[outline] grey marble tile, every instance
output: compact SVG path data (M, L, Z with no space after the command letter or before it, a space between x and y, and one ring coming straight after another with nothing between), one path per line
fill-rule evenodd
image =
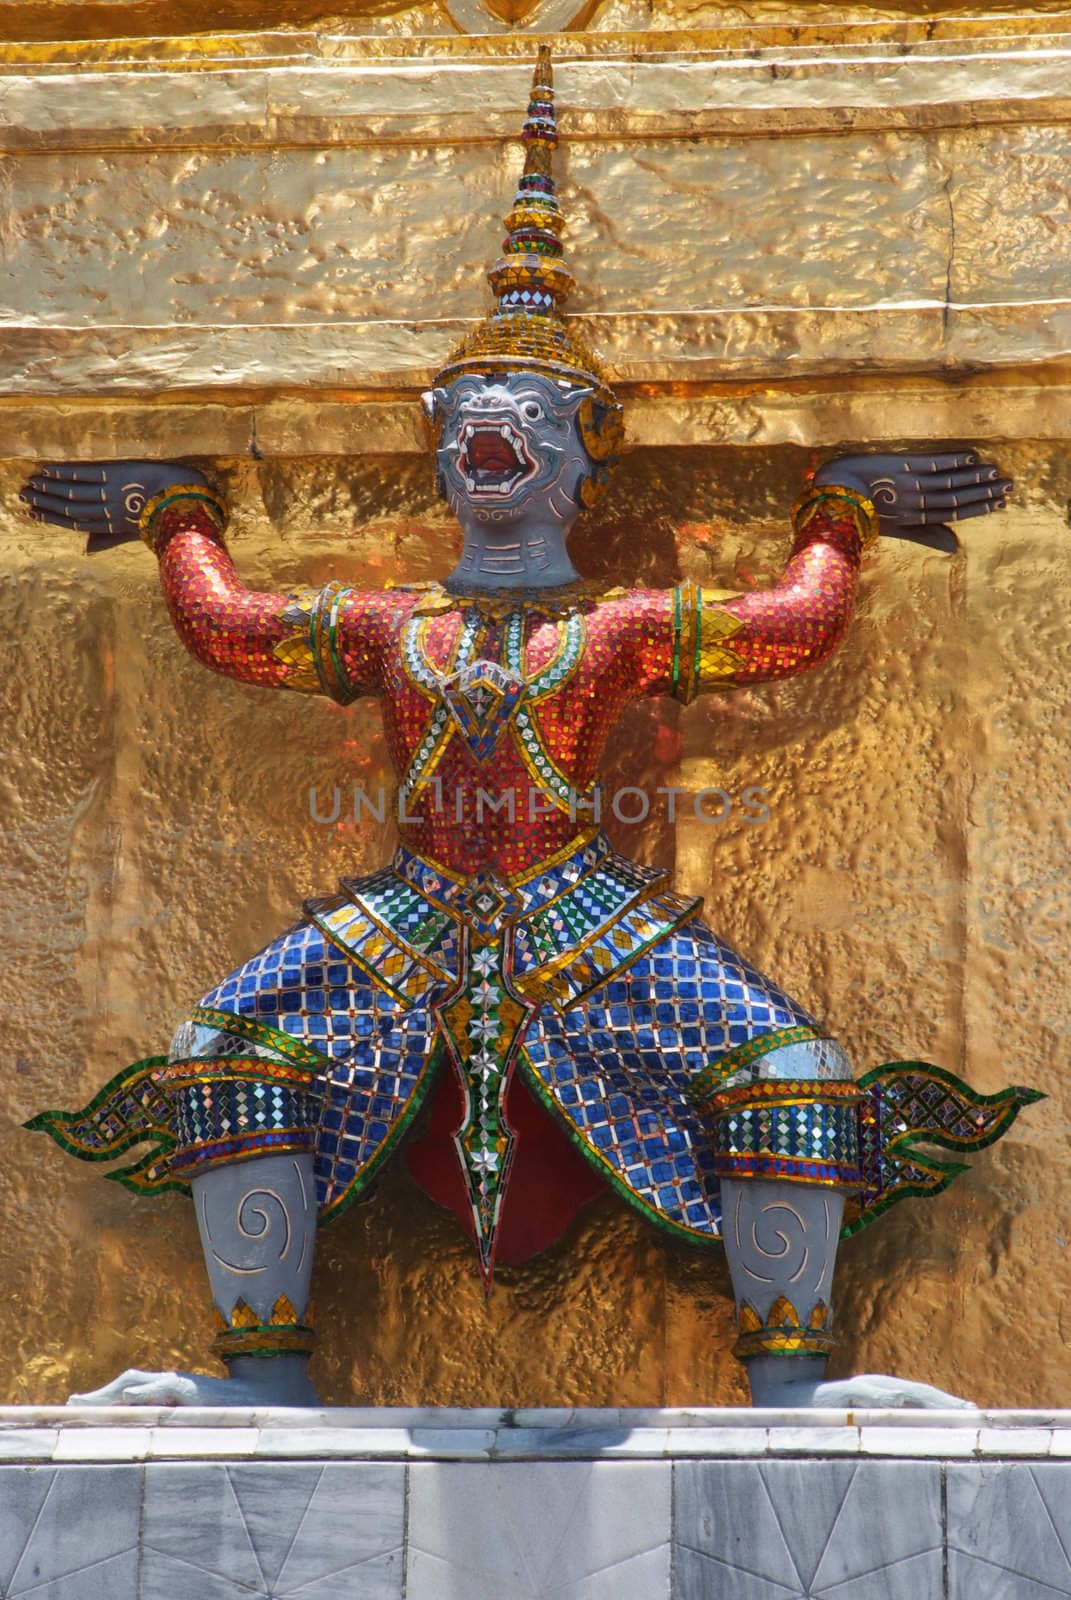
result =
M947 1491L948 1501L950 1600L1054 1600L1054 1596L1071 1596L1071 1464L986 1463L970 1466L954 1465L948 1469Z
M405 1429L278 1428L274 1427L259 1430L255 1454L258 1459L275 1457L281 1459L318 1457L324 1459L339 1457L360 1460L403 1460L414 1452L412 1435Z
M408 1436L411 1454L461 1458L489 1458L495 1446L498 1435L494 1431L469 1428L420 1428L412 1428ZM518 1436L523 1436L521 1430L517 1430Z
M853 1427L830 1427L819 1429L781 1425L768 1431L768 1450L771 1455L790 1455L806 1457L831 1456L857 1456L860 1452L860 1430Z
M312 1600L330 1595L336 1600L400 1600L402 1586L405 1483L403 1466L357 1463L258 1463L206 1464L151 1465L146 1469L141 1600L174 1600L175 1595L196 1595L198 1600L287 1600L290 1595Z
M101 1427L94 1429L74 1429L58 1431L53 1458L57 1463L75 1461L95 1462L120 1461L136 1462L144 1459L149 1452L152 1436L149 1428L129 1428Z
M1004 1457L1025 1456L1044 1458L1051 1453L1053 1435L1050 1429L1024 1427L1016 1429L986 1428L979 1429L977 1449L979 1455L991 1457Z
M938 1459L957 1458L972 1458L976 1455L978 1430L976 1417L975 1425L969 1428L925 1427L917 1425L912 1427L880 1426L861 1426L860 1431L860 1454L867 1455Z
M43 1468L0 1466L0 1591L7 1600L33 1595L33 1600L135 1600L141 1469L133 1466Z
M0 1431L0 1460L49 1460L54 1453L60 1434L58 1429L29 1429L8 1429Z
M414 1464L410 1470L408 1600L567 1600L668 1600L671 1467L666 1463L516 1462L497 1464Z
M148 1453L154 1459L251 1456L255 1454L259 1437L259 1429L250 1427L200 1427L166 1426L151 1428Z
M816 1600L913 1600L941 1593L940 1468L931 1463L766 1460L675 1464L674 1533L677 1600L775 1600L806 1596Z

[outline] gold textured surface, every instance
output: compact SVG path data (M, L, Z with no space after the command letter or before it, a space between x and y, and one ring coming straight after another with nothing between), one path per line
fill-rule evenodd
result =
M920 31L965 34L979 23L977 0L935 6L930 0L903 0L883 6L839 5L831 23L831 6L818 0L753 0L743 5L724 0L438 0L290 0L169 0L166 19L172 33L190 35L209 30L278 29L281 39L314 25L322 32L393 39L405 35L456 41L459 33L469 47L489 36L495 44L526 44L533 34L584 29L587 37L630 31L669 33L675 30L762 31L794 43L818 36L841 36L850 29L873 31L884 37L904 37ZM160 8L153 0L0 0L0 39L39 42L51 50L55 41L96 41L155 35L161 27ZM1036 18L1059 17L1065 8L1057 2L1033 4L1026 13L999 12L995 21L1011 33Z
M315 431L310 404L344 401L345 393L414 394L491 305L483 271L494 257L520 165L516 134L532 62L486 38L479 57L400 42L389 56L351 38L286 56L220 37L178 60L178 43L117 57L112 46L0 51L4 209L0 394L34 407L151 398L171 417L178 402L288 391L302 397L304 432ZM604 357L614 382L640 387L842 379L847 375L963 381L1014 367L1032 373L1035 388L1071 362L1071 314L1064 243L1071 95L1071 33L1051 31L888 40L748 46L673 35L655 52L629 34L598 53L564 39L557 78L563 140L559 164L579 336ZM111 413L115 450L124 450L140 405ZM30 416L15 431L36 437Z
M1059 442L990 446L1020 487L1011 512L964 528L965 553L951 559L885 540L868 564L865 600L845 647L826 669L793 685L635 708L616 735L607 760L609 783L724 787L735 800L727 822L699 823L689 809L614 831L618 846L674 870L682 894L704 893L711 923L833 1025L860 1071L894 1057L929 1057L989 1092L1013 1080L1050 1092L943 1197L904 1205L841 1249L835 1369L891 1371L940 1384L989 1405L1051 1405L1064 1399L1068 1352L1068 1105L1067 730L1071 722L1068 535L1071 463ZM311 822L308 785L377 784L387 772L376 712L230 684L195 665L171 634L149 555L139 544L86 558L78 540L24 521L14 494L24 468L12 461L0 471L0 687L7 757L0 773L6 1074L2 1106L2 1399L45 1403L97 1386L125 1366L210 1366L211 1311L191 1208L179 1197L140 1201L18 1126L42 1106L79 1103L124 1063L163 1048L191 1000L290 922L301 899L385 858L389 828ZM710 1404L742 1401L728 1277L721 1256L666 1242L609 1193L588 1208L561 1243L527 1267L505 1270L485 1306L470 1246L395 1164L372 1199L324 1232L314 1283L321 1335L315 1368L326 1401L407 1404ZM577 563L593 577L743 588L774 579L787 547L787 513L812 454L790 446L635 449L599 510L576 531ZM457 537L432 494L428 461L370 457L206 462L232 499L231 545L247 581L260 587L442 575ZM739 796L752 783L768 790L769 823L746 823Z

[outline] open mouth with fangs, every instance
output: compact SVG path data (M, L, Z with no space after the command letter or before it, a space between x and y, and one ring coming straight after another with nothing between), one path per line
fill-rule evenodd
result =
M507 422L480 421L463 423L459 436L460 450L458 465L470 494L498 498L508 497L536 471L536 465L528 451L523 437Z

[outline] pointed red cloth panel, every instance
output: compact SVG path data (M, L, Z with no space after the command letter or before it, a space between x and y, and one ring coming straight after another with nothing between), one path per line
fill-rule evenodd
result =
M505 1113L517 1139L503 1203L496 1256L498 1266L517 1265L542 1252L561 1236L581 1206L605 1189L604 1183L532 1097L519 1076L514 1076L507 1092ZM406 1148L405 1160L416 1183L437 1203L454 1212L470 1238L475 1234L452 1136L463 1117L461 1093L452 1070L443 1071L433 1102L428 1133Z

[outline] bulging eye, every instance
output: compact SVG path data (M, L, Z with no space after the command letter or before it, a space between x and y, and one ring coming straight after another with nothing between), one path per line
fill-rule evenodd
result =
M527 400L522 403L520 407L521 412L525 419L533 422L541 420L544 414L542 406L536 400Z

